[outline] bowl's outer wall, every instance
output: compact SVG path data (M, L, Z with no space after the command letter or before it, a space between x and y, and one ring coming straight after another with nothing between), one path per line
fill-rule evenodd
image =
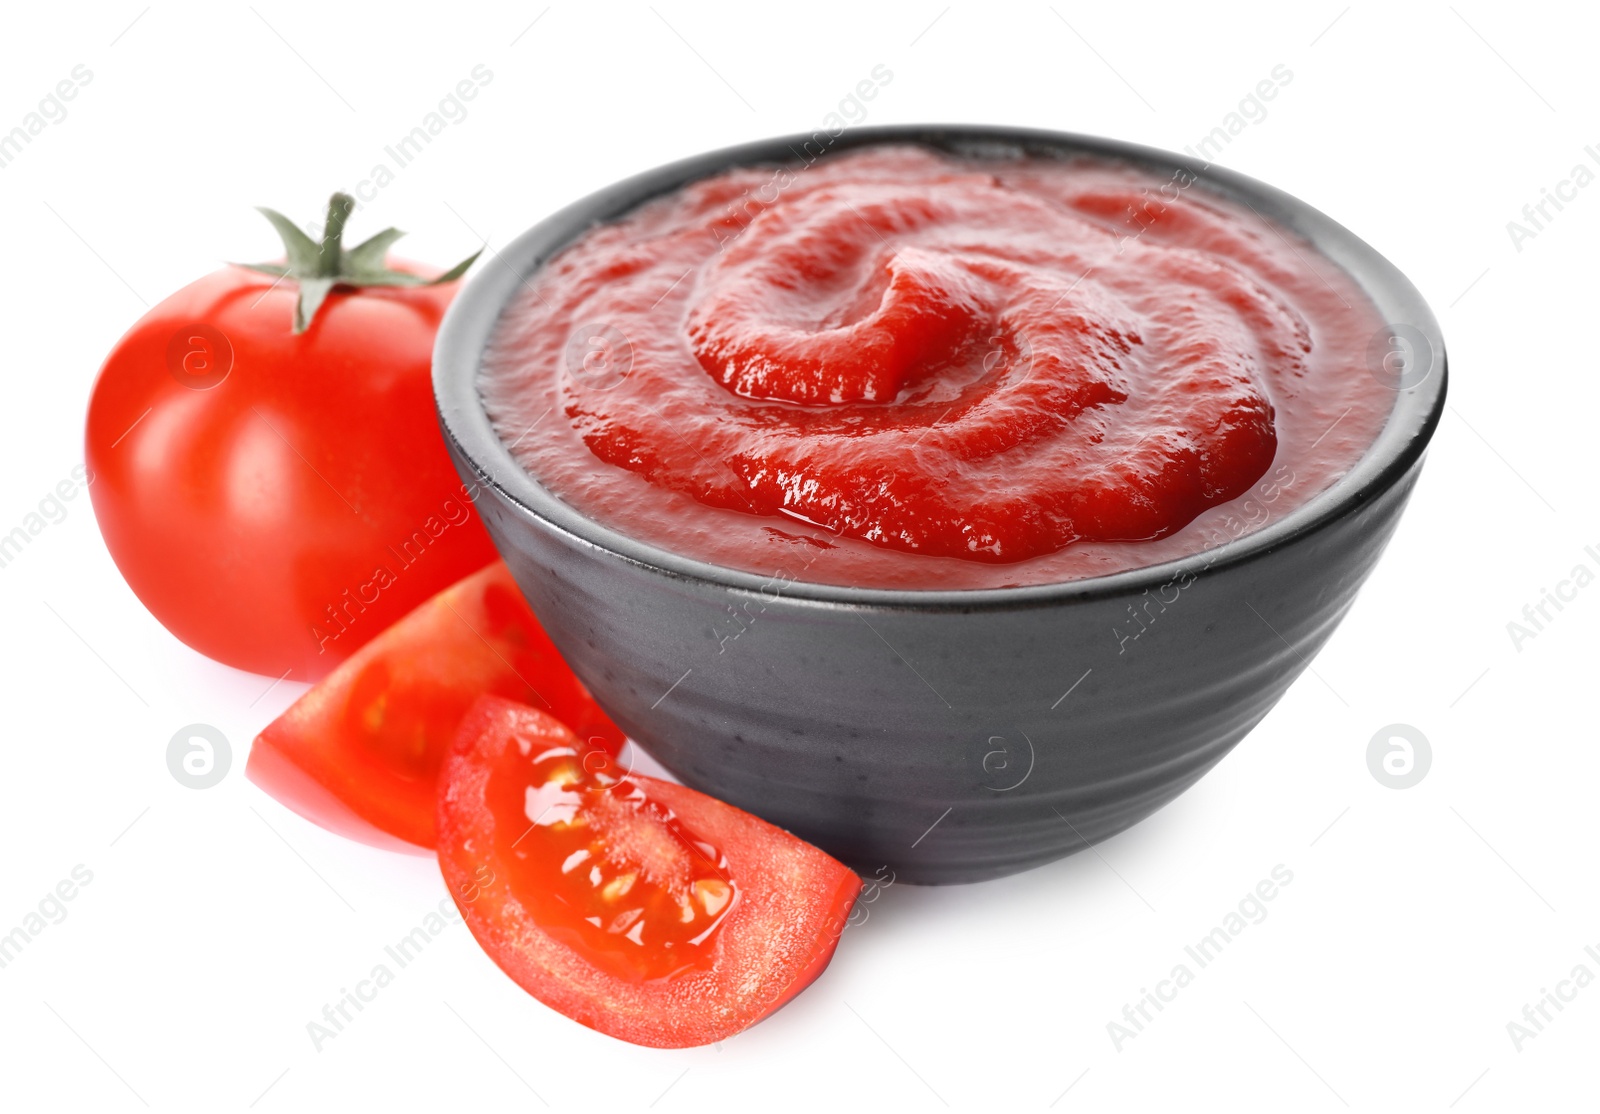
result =
M1273 551L1170 582L1157 590L1003 609L879 609L790 598L779 576L761 593L680 577L642 565L556 529L488 486L478 510L554 644L618 724L685 783L782 826L867 874L886 867L906 883L956 883L992 878L1046 863L1127 828L1177 796L1223 756L1267 713L1332 632L1389 540L1421 467L1420 457L1400 480ZM457 444L448 438L464 479L478 478Z
M1421 382L1399 393L1390 423L1350 474L1308 504L1206 555L1086 581L1000 590L893 592L785 581L711 566L638 542L586 518L523 473L494 433L475 386L482 355L502 308L528 274L588 228L691 181L733 166L787 162L818 137L779 137L682 160L599 190L532 227L470 281L446 315L435 350L435 390L445 440L499 548L553 639L614 718L683 781L790 829L865 872L888 866L902 882L978 881L1039 865L1116 833L1176 797L1265 715L1334 629L1392 533L1443 409L1447 366L1439 326L1419 293L1386 259L1323 214L1268 185L1180 156L1089 136L973 125L852 128L823 146L836 150L884 142L922 143L956 154L1087 154L1137 162L1167 174L1178 168L1303 235L1365 288L1386 320L1425 341L1431 357Z

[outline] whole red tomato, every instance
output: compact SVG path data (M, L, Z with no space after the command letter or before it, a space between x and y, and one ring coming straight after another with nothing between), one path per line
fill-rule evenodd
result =
M95 512L112 558L140 600L178 638L217 661L266 674L314 681L427 598L493 559L495 553L447 456L434 411L429 371L434 336L464 263L438 279L385 264L386 249L400 234L391 228L353 249L342 248L341 234L354 202L335 194L322 242L314 242L278 214L263 210L286 240L287 264L226 268L188 285L146 314L121 340L102 367L90 401L85 440Z

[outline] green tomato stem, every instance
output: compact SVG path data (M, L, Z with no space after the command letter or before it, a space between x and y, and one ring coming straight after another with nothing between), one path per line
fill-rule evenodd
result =
M343 233L357 203L350 195L338 191L330 197L321 240L314 241L283 214L263 207L259 210L273 226L283 242L286 260L285 264L239 264L245 268L297 283L298 290L292 329L296 335L308 330L324 303L328 293L337 287L360 289L366 287L407 287L437 285L457 280L481 254L482 248L432 280L388 267L387 250L404 233L388 227L349 250L343 247Z

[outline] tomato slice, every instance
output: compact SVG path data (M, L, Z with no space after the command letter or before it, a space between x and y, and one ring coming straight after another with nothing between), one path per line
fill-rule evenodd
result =
M854 872L816 848L738 809L685 787L620 771L610 756L537 709L490 697L480 700L463 722L441 773L438 826L440 866L469 928L491 958L518 984L547 1005L586 1026L630 1042L655 1047L688 1047L726 1039L774 1012L818 976L831 958L861 884Z
M248 777L279 801L322 826L364 842L414 851L435 845L436 781L439 767L465 714L479 697L489 693L537 705L568 725L593 748L612 755L620 750L625 738L568 668L530 610L504 563L497 561L433 597L364 646L266 728L255 740L247 768Z

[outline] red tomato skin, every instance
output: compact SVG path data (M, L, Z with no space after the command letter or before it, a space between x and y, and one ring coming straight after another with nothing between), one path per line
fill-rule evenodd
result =
M430 854L430 848L392 834L376 824L343 794L343 787L331 787L280 747L263 744L259 737L251 751L247 764L247 777L280 803L327 830L357 842L385 850L420 855Z
M503 562L497 560L429 599L350 657L263 730L252 745L246 776L281 803L330 831L384 849L429 853L435 845L436 778L461 722L481 696L492 694L537 704L563 725L614 756L626 740L568 668L543 631Z
M177 638L217 661L270 676L315 681L412 608L496 555L448 458L435 416L430 379L432 340L455 286L335 290L304 334L291 333L296 286L231 266L199 279L150 310L117 344L101 369L88 406L86 450L94 509L111 557L141 602ZM183 381L185 349L196 324L218 330L227 343L210 367L230 366L221 381L203 389Z
M862 885L858 875L822 851L745 812L686 787L631 773L627 778L677 815L690 830L722 851L741 897L717 930L715 967L674 979L630 982L598 969L579 952L532 921L504 881L513 865L495 854L492 814L484 798L492 769L510 742L506 723L519 721L547 734L561 726L537 710L485 696L464 719L441 772L438 827L440 868L469 929L492 960L525 990L551 1008L592 1029L637 1045L664 1048L694 1047L728 1039L776 1011L818 977L830 961Z

